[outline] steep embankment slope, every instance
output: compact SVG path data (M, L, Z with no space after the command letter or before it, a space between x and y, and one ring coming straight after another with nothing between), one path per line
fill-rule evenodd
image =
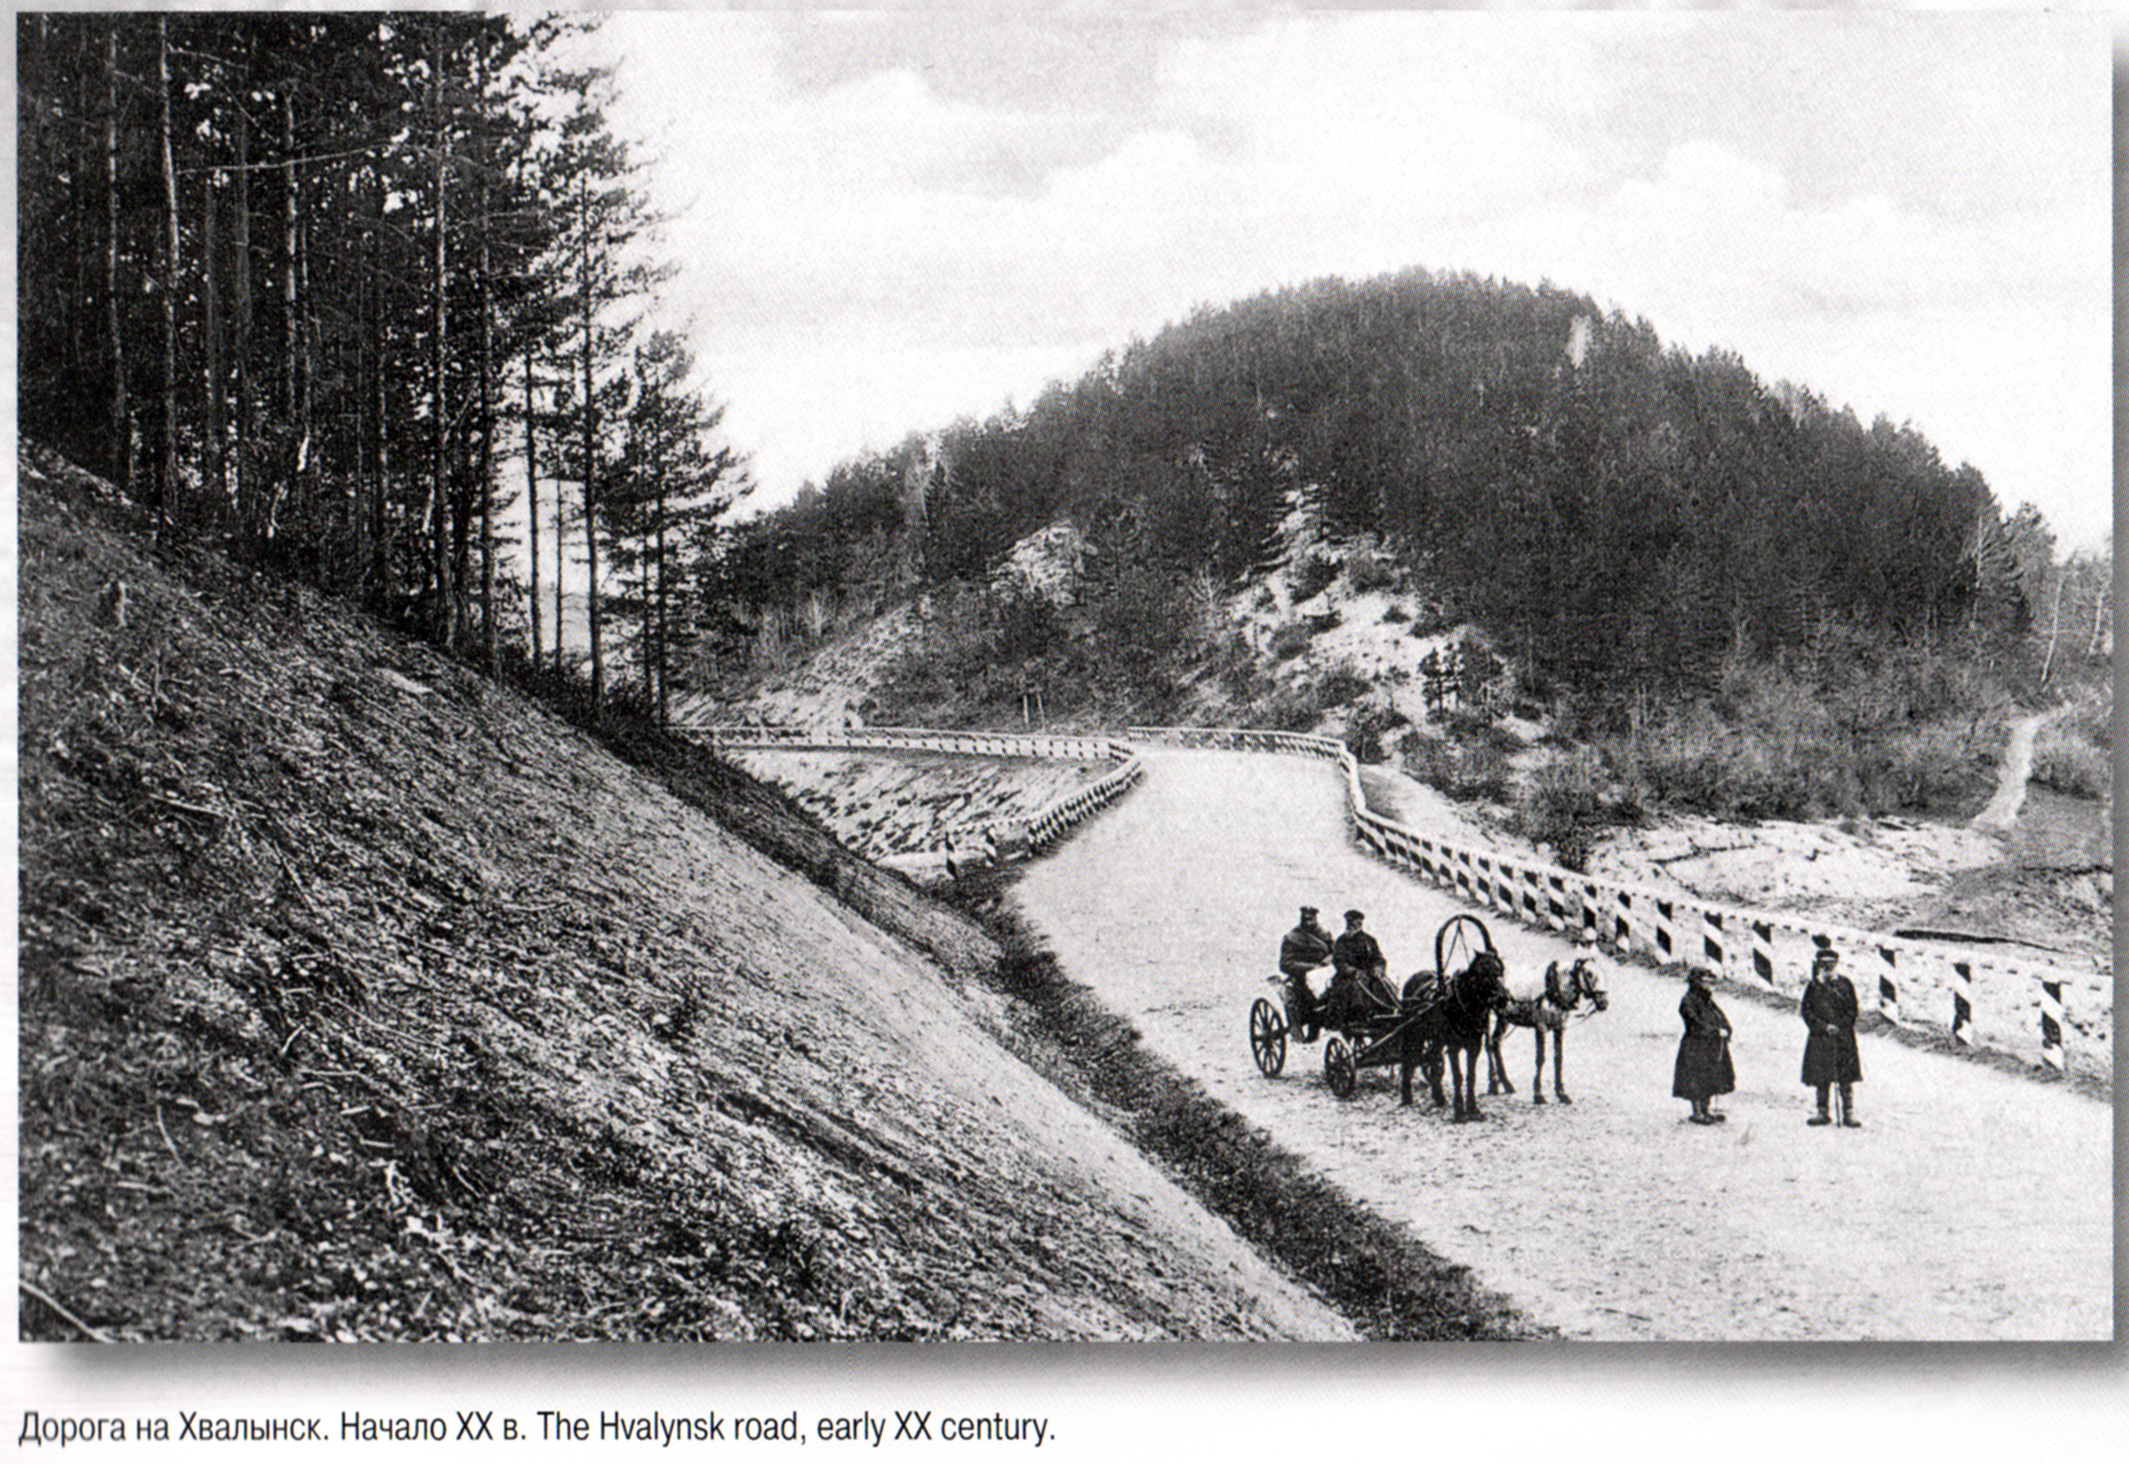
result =
M752 839L813 851L803 878L558 721L333 605L194 552L144 554L109 524L92 482L49 483L24 466L20 507L21 1253L23 1335L36 1338L913 1337L1337 1337L1345 1325L1262 1262L1115 1135L998 1045L998 1002L966 978L995 954L984 937L851 861L735 783L736 818Z

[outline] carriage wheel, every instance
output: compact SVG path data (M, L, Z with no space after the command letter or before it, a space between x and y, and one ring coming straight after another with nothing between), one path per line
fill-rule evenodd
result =
M1350 1098L1357 1088L1357 1070L1351 1048L1343 1039L1333 1037L1325 1048L1325 1080L1335 1096L1341 1099Z
M1250 1013L1249 1026L1251 1050L1258 1067L1266 1077L1277 1077L1283 1069L1287 1051L1287 1027L1283 1017L1266 998L1259 997L1254 1003Z
M1495 950L1488 928L1476 915L1458 914L1445 923L1438 931L1435 944L1436 971L1443 979L1466 970L1478 954Z

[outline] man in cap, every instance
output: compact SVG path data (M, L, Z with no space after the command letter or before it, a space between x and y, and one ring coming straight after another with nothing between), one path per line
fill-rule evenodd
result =
M1332 956L1335 972L1324 1007L1339 1020L1349 1020L1365 1010L1372 1000L1386 996L1394 1004L1394 993L1388 984L1386 958L1373 936L1364 930L1364 912L1349 909L1344 916L1346 929L1333 943Z
M1807 1121L1812 1126L1827 1126L1833 1122L1829 1109L1832 1086L1839 1085L1843 1127L1861 1127L1854 1108L1853 1085L1861 1080L1860 1059L1854 1031L1859 1015L1858 1000L1852 982L1838 973L1839 955L1829 947L1821 946L1814 956L1811 980L1802 994L1799 1011L1808 1033L1802 1063L1801 1082L1816 1089L1816 1114Z
M1331 961L1333 944L1332 935L1320 924L1318 908L1302 906L1298 926L1283 936L1278 967L1287 980L1290 1010L1304 1042L1315 1036L1317 1002L1307 978L1308 974Z

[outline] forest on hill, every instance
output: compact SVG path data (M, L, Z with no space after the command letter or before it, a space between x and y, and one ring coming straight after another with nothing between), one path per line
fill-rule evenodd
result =
M1326 279L1199 311L1034 400L844 464L788 507L742 526L713 567L728 665L793 659L834 631L915 597L931 608L922 642L892 671L877 710L890 721L1020 719L1036 699L1049 715L1106 724L1202 718L1346 733L1364 759L1402 750L1408 771L1458 796L1506 797L1501 729L1478 724L1416 739L1381 678L1310 647L1340 616L1324 589L1387 599L1369 608L1414 637L1439 638L1488 684L1462 701L1521 713L1560 745L1520 823L1544 839L1659 803L1736 817L1952 811L1980 791L2014 705L2084 700L2083 727L2107 721L2112 569L2105 555L2058 559L2051 528L2030 504L2006 513L1976 467L1949 464L1914 427L1862 419L1799 385L1763 382L1734 353L1667 348L1650 325L1560 287L1413 269L1361 281ZM1017 547L1062 530L1073 566L1069 594L999 571ZM2104 793L2105 731L2064 752L2062 785L2083 797Z
M822 487L752 526L722 565L733 598L750 606L867 586L900 565L922 586L983 580L1016 540L1061 519L1075 524L1112 580L1206 574L1231 587L1277 552L1282 523L1302 509L1335 541L1370 536L1439 601L1443 620L1478 623L1536 691L1671 695L1713 692L1728 661L1790 658L1838 634L1992 654L2026 636L2038 612L2054 546L2036 510L2005 515L1976 468L1948 464L1918 431L1880 419L1868 425L1803 388L1762 382L1734 354L1667 349L1650 326L1567 290L1415 269L1358 283L1331 278L1194 314L1034 401L840 467Z
M1921 433L1758 377L1735 355L1668 348L1648 324L1568 289L1417 269L1361 281L1324 279L1202 309L1017 406L845 462L783 509L737 523L750 469L726 444L682 337L655 325L658 221L641 167L606 118L611 78L580 61L594 16L134 12L17 17L20 429L151 508L160 533L284 565L495 676L529 668L584 681L593 707L622 694L662 717L676 694L714 694L898 607L945 607L897 674L897 711L978 720L1045 710L1084 722L1213 714L1306 727L1366 685L1330 666L1304 695L1283 672L1323 616L1252 639L1236 621L1272 595L1331 578L1396 590L1413 635L1469 634L1560 737L1667 736L1612 762L1716 768L1652 780L1656 795L1698 798L1754 758L1786 767L1736 811L1929 804L1992 754L2011 700L2060 700L2063 681L2104 679L2111 571L2103 556L2062 561L2036 509L2005 510L1975 467L1948 464ZM1078 566L1071 602L1000 589L996 571L1014 547L1049 529L1067 534ZM514 522L553 527L508 543Z

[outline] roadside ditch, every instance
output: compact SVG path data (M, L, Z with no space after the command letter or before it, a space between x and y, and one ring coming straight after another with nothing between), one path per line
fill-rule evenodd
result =
M1522 1316L1508 1299L1483 1287L1467 1267L1448 1261L1311 1171L1270 1137L1212 1099L1199 1084L1144 1047L1133 1025L1106 1010L1069 975L1002 897L1016 874L1012 865L983 867L929 896L900 874L866 864L755 779L697 745L643 727L611 722L587 727L615 753L664 781L676 795L711 813L761 851L834 891L866 916L941 959L956 979L982 981L1009 1000L1013 1026L998 1036L1025 1062L1128 1137L1138 1149L1260 1253L1324 1298L1370 1340L1535 1341L1555 1334Z

